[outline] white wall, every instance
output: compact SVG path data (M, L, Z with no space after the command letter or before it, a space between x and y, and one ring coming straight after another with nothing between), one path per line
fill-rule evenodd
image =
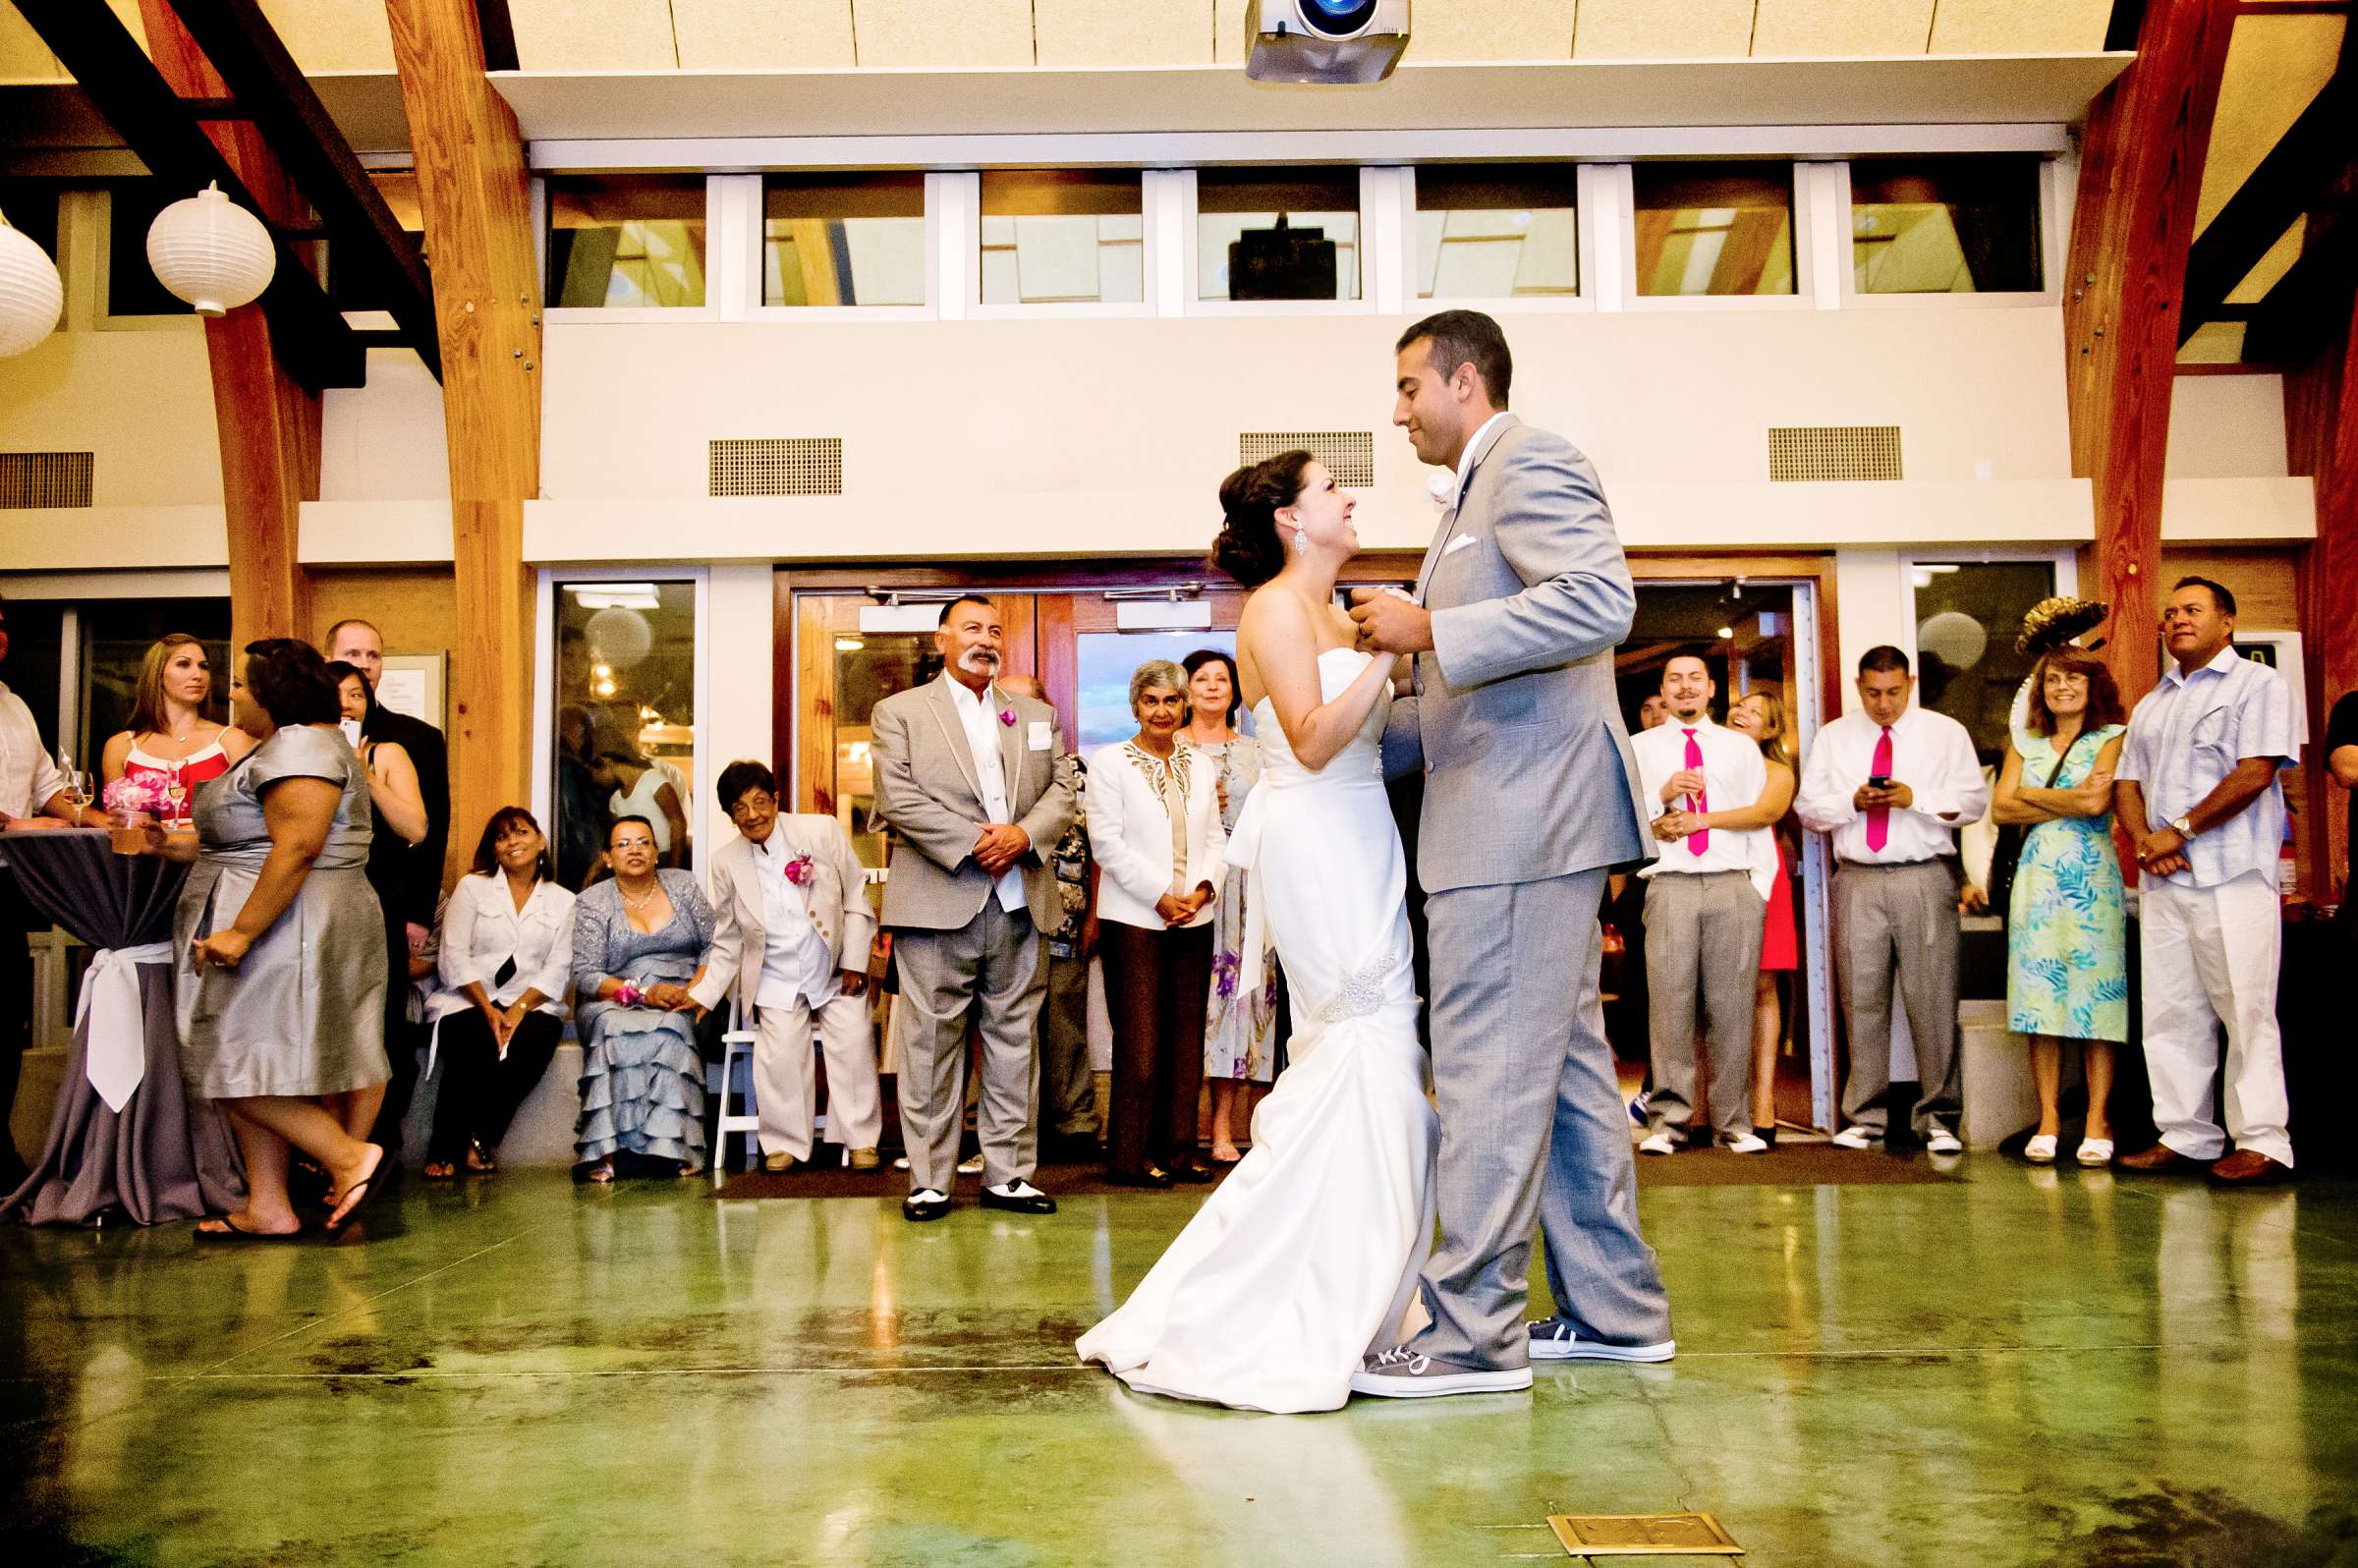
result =
M2176 376L2172 393L2166 473L2169 477L2280 477L2288 473L2282 376L2274 374Z

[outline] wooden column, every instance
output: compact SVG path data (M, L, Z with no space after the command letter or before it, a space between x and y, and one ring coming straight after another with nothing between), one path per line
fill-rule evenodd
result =
M262 308L253 303L205 322L223 478L235 647L257 638L309 636L309 588L298 551L301 503L319 495L321 401L293 380L275 351ZM205 131L270 219L290 225L305 222L309 212L281 166L250 122L206 124ZM149 52L165 81L183 97L226 98L226 87L165 0L140 0Z
M2094 480L2096 592L2114 607L2105 653L2124 699L2132 703L2152 686L2158 674L2157 637L2163 472L2187 255L2222 68L2236 9L2233 0L2153 0L2143 13L2135 62L2095 100L2086 129L2066 281L2065 328L2074 474Z
M2349 861L2344 794L2324 772L2324 727L2335 700L2358 688L2358 305L2347 309L2323 350L2306 365L2286 373L2284 384L2289 470L2315 476L2317 531L2304 571L2304 650L2312 730L2307 767L2310 810L2306 825L2313 896L2321 900L2333 896Z
M460 641L451 652L453 845L469 842L493 809L528 801L533 601L523 558L523 509L538 489L540 319L526 161L516 118L486 80L483 42L476 0L386 0L393 44L414 149L441 352L453 507L453 555Z

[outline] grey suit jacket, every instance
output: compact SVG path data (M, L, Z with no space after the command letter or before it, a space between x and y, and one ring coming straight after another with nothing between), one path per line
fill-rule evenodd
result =
M944 674L933 683L889 697L873 709L871 747L877 812L895 830L881 918L885 926L947 930L962 928L981 914L994 884L971 853L986 816L968 740ZM1015 824L1024 828L1033 845L1021 862L1027 900L1036 924L1053 924L1058 905L1054 871L1045 859L1075 814L1074 771L1051 706L1031 699L1008 694L992 686L985 695L996 711L1013 713L1016 723L1001 725L1000 757ZM1046 747L1032 744L1044 731Z
M780 814L773 830L789 855L810 857L811 875L802 885L812 924L827 945L833 968L867 970L877 922L866 892L865 872L847 834L835 818L820 813ZM765 909L759 879L765 872L751 843L740 836L720 850L714 860L711 888L716 926L702 981L694 989L697 1001L712 1009L735 990L742 1016L750 1017L759 989L766 948Z
M1417 870L1425 891L1524 882L1651 860L1657 853L1639 795L1640 777L1619 711L1610 654L1630 630L1636 602L1627 564L1594 469L1570 443L1508 416L1482 438L1460 505L1444 515L1422 566L1416 597L1432 612L1433 649L1415 657L1415 697L1394 702L1384 740L1387 772L1425 771Z

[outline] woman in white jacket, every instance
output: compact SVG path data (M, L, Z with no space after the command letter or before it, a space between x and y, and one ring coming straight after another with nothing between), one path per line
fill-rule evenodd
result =
M1102 749L1091 760L1087 831L1099 871L1098 941L1114 1036L1112 1097L1107 1131L1109 1179L1128 1185L1169 1187L1176 1178L1203 1183L1212 1176L1198 1154L1207 993L1212 957L1212 905L1224 876L1225 844L1212 771L1177 742L1187 718L1187 677L1174 663L1158 660L1142 665L1131 678L1130 700L1141 729L1132 739Z

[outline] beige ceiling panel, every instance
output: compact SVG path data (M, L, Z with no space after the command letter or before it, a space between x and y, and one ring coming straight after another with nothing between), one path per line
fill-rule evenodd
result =
M1246 56L1243 36L1250 0L1214 0L1215 60L1219 63L1243 64Z
M1560 60L1571 56L1576 0L1420 0L1412 7L1412 35L1407 58L1418 61Z
M1676 60L1744 57L1750 52L1755 8L1754 0L1579 0L1573 53L1582 59L1648 59Z
M308 74L338 72L391 72L395 67L384 0L261 0L262 10L300 67Z
M147 49L143 20L140 13L140 0L108 0L108 4L143 50Z
M2333 73L2345 24L2340 16L2245 15L2236 21L2224 68L2196 217L2198 234L2260 163Z
M1112 4L1105 0L1033 0L1038 64L1050 67L1210 65L1214 58L1214 0L1154 0L1148 5Z
M2242 322L2207 322L2196 329L2179 351L2175 363L2182 364L2235 364L2241 361L2247 324Z
M1031 0L962 0L947 6L938 0L853 0L858 64L864 67L960 67L973 69L1036 64Z
M679 65L669 0L509 0L520 67L527 71L673 69Z
M1885 57L1924 54L1933 21L1935 0L1759 0L1750 52L1756 57L1822 58L1861 56Z
M2024 53L2073 53L2102 51L2113 0L1937 0L1931 32L1932 54Z
M2306 213L2295 219L2286 231L2226 298L2227 304L2255 304L2260 302L2300 256L2306 230Z
M34 82L64 80L67 74L55 57L13 5L0 5L0 82Z
M721 68L848 68L856 64L853 36L852 0L670 0L680 66L687 69Z

